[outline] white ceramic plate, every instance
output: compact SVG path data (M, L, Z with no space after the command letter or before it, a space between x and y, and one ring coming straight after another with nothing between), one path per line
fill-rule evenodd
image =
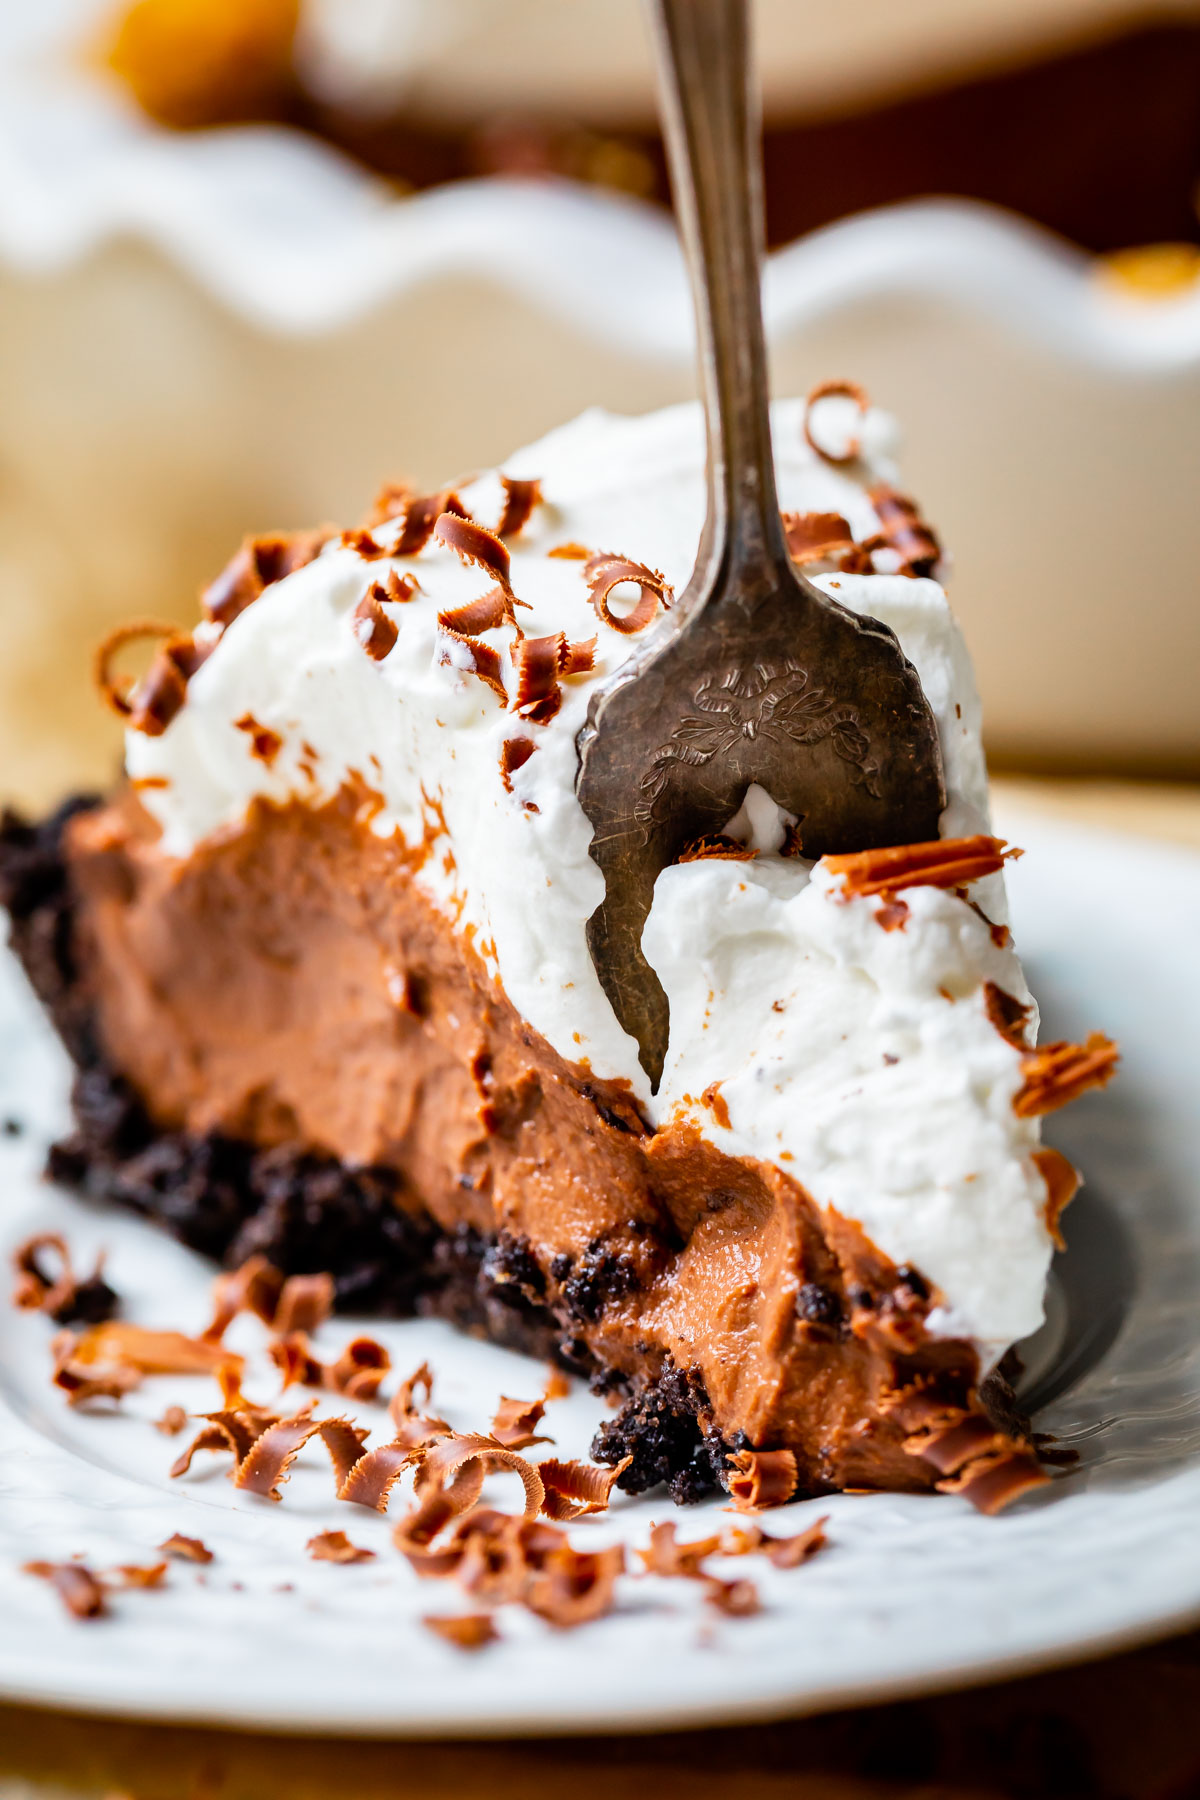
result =
M994 1520L951 1498L872 1496L799 1504L771 1517L771 1528L789 1532L828 1512L831 1548L798 1572L729 1563L758 1581L767 1605L757 1618L714 1621L692 1583L628 1580L618 1611L592 1627L564 1635L508 1608L501 1643L472 1658L453 1651L420 1627L422 1614L470 1608L448 1584L419 1582L391 1546L387 1520L334 1500L324 1451L305 1452L278 1506L234 1491L217 1456L175 1484L165 1474L179 1444L150 1429L166 1402L210 1406L210 1383L151 1380L113 1417L69 1412L49 1383L46 1321L0 1308L0 1691L5 1697L105 1712L326 1732L409 1734L556 1732L716 1723L897 1696L1021 1671L1149 1637L1200 1617L1200 1135L1194 1098L1200 1086L1200 858L1022 817L1001 826L1031 852L1012 872L1018 933L1053 1036L1102 1025L1124 1041L1122 1080L1055 1123L1052 1135L1085 1166L1092 1186L1072 1211L1076 1249L1056 1284L1049 1325L1027 1354L1040 1425L1080 1452L1075 1470ZM29 1122L24 1136L0 1138L0 1239L5 1250L34 1228L64 1227L79 1250L106 1245L111 1277L135 1320L198 1328L205 1319L211 1270L149 1226L52 1192L36 1177L46 1139L64 1121L65 1064L8 964L0 970L0 1112ZM454 1423L480 1427L501 1392L533 1396L544 1378L538 1364L413 1321L381 1329L401 1373L428 1357L439 1375L437 1401ZM83 1554L93 1566L154 1559L154 1547L174 1530L202 1538L217 1555L206 1570L174 1563L166 1590L117 1595L109 1621L71 1622L47 1586L18 1572L25 1559ZM660 1498L617 1501L608 1517L573 1527L577 1541L645 1543L648 1526L674 1510ZM559 1454L582 1454L603 1408L581 1390L549 1410ZM379 1555L358 1567L315 1564L303 1552L310 1535L333 1526ZM676 1517L686 1537L724 1516L715 1502ZM353 1330L340 1320L321 1334L329 1352ZM256 1368L249 1391L273 1392L269 1372ZM238 1321L245 1348L262 1342L257 1328Z

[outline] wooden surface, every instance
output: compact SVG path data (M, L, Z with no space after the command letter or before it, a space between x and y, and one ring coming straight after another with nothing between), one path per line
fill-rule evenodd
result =
M590 1787L662 1800L694 1800L711 1792L726 1800L817 1800L966 1800L998 1795L1057 1800L1200 1800L1200 1632L1105 1661L974 1691L764 1727L701 1733L487 1744L384 1744L311 1741L91 1720L22 1708L0 1708L0 1800L322 1800L351 1795L363 1800L411 1794L458 1800L551 1800ZM1200 849L1200 789L1102 782L998 782L1000 792L1055 814Z

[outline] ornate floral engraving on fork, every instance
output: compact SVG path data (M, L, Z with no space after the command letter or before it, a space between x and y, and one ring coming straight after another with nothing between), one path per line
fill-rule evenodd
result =
M634 816L643 827L649 827L674 765L700 767L744 744L766 739L779 743L786 739L799 746L811 746L829 738L836 755L858 771L852 781L877 798L879 769L858 709L811 681L809 673L792 657L782 661L731 665L701 680L690 697L699 715L684 716L650 759L650 766L639 782L640 796L634 808Z

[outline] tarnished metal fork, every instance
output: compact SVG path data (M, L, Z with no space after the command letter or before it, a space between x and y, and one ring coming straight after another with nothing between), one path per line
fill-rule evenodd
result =
M752 782L798 818L796 846L804 857L934 839L945 797L937 728L917 677L889 627L848 611L809 582L790 560L776 496L759 286L763 239L760 132L745 0L649 0L658 50L663 120L676 203L696 309L707 440L708 509L694 573L678 603L620 670L597 690L579 738L578 797L595 830L591 854L605 876L607 894L587 927L592 960L619 1020L638 1041L643 1068L658 1086L670 1028L666 995L640 949L656 878L690 841L720 831L738 811Z

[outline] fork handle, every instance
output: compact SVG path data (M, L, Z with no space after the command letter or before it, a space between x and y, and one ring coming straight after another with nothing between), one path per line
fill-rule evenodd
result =
M692 590L699 594L720 571L760 575L791 570L777 502L768 403L768 382L760 287L764 236L759 102L752 71L747 0L648 0L658 55L664 131L675 203L688 264L695 309L708 447L708 505Z

